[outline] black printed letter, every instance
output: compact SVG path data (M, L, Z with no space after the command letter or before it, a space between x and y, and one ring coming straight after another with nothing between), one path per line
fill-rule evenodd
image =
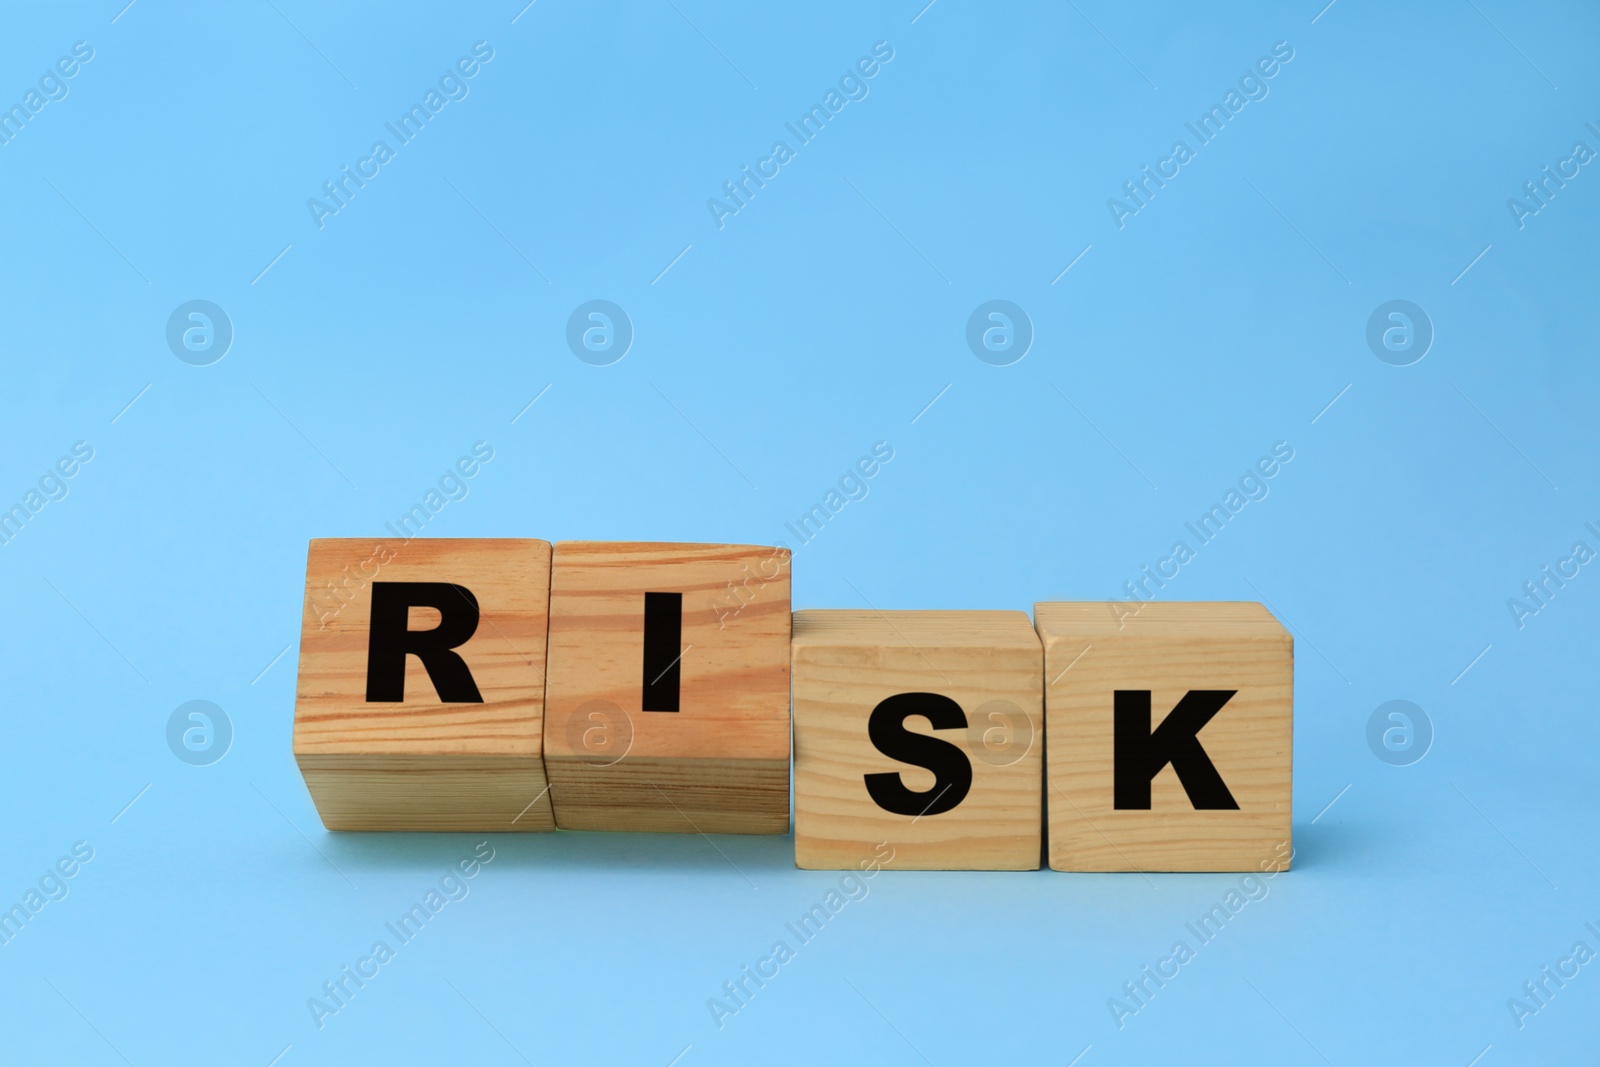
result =
M1152 732L1151 692L1146 690L1116 690L1114 698L1114 808L1121 810L1148 810L1152 807L1151 780L1170 762L1195 810L1235 810L1239 807L1197 738L1197 734L1221 709L1237 691L1190 690Z
M482 698L466 664L454 650L472 637L478 625L480 612L475 596L461 585L436 582L373 582L366 695L367 702L403 702L407 654L418 656L443 703L482 703ZM410 607L431 607L440 612L440 625L430 630L411 631L407 628Z
M681 643L683 594L675 592L646 592L644 606L643 685L641 709L647 712L678 712L680 708L680 667L683 650Z
M946 696L928 693L903 693L889 697L876 706L868 721L868 736L875 748L888 757L928 769L937 777L932 789L917 793L904 786L899 771L864 775L868 794L882 808L894 814L908 816L937 815L952 810L967 796L972 784L972 766L965 752L955 744L905 729L904 721L912 715L925 717L935 730L966 729L967 719L959 704Z

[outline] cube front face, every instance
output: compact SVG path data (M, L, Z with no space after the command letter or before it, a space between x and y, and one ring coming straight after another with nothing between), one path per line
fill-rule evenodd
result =
M789 825L789 738L790 553L762 546L560 541L554 549L544 752L558 824L562 829L726 833L786 833Z
M1050 867L1064 871L1261 871L1287 869L1291 852L1293 638L1262 605L1227 603L1041 603L1034 612L1044 652Z
M293 745L296 758L324 824L330 830L533 831L555 828L542 758L542 738L551 545L536 539L411 540L318 539L309 547Z
M1025 613L996 611L822 611L796 612L793 645L794 770L796 865L806 869L855 869L874 859L892 869L1029 870L1040 867L1042 739L1042 649Z

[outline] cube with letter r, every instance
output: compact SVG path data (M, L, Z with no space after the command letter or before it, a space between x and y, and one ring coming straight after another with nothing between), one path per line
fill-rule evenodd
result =
M542 747L551 544L535 539L394 539L314 539L309 546L293 743L294 754L325 827L338 830L534 831L554 829Z

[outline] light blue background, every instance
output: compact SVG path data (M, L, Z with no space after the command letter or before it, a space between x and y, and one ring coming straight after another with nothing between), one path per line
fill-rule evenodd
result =
M257 0L229 6L117 1L7 9L0 38L0 101L15 102L79 39L95 56L0 153L6 253L0 260L0 497L8 507L80 439L95 455L0 553L5 827L0 896L9 905L80 839L95 856L0 954L6 1063L576 1063L1029 1062L1542 1063L1591 1057L1600 1031L1600 964L1590 964L1518 1030L1506 1002L1600 923L1594 649L1600 581L1587 566L1519 630L1506 602L1600 523L1595 473L1597 168L1589 165L1519 230L1506 202L1600 123L1599 15L1582 5L1301 3L1217 12L1174 3L715 5L702 0L466 4L453 11ZM1160 594L1165 599L1267 599L1297 636L1295 865L1119 1031L1106 1004L1236 883L1236 876L885 873L720 1031L705 1006L837 880L792 868L792 840L563 834L494 839L495 861L320 1031L305 1006L479 839L325 834L289 753L306 540L380 534L480 439L496 454L428 535L791 542L797 607L1029 608L1038 599L1112 599L1279 440L1295 458ZM323 229L305 206L480 39L495 58ZM1295 58L1123 229L1105 205L1280 40ZM881 40L895 58L720 231L705 204ZM970 311L996 297L1025 308L1037 339L1015 366L981 363L963 339ZM571 310L597 297L626 308L637 337L620 363L588 366L563 340ZM224 307L237 335L220 363L191 367L166 347L167 316L197 297ZM1424 307L1437 337L1415 366L1381 363L1364 341L1371 311L1397 297ZM1437 737L1416 765L1389 767L1366 746L1368 715L1397 697L1425 708ZM186 766L165 744L167 716L191 698L224 707L236 736L220 763ZM880 439L895 457L809 545L784 531Z

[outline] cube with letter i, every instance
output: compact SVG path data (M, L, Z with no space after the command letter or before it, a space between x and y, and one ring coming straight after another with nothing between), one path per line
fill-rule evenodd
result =
M796 612L793 642L793 705L795 748L796 864L806 869L848 869L871 859L883 844L893 849L893 869L1030 870L1040 866L1042 815L1041 645L1025 613L1010 611L889 611L816 610Z
M1066 871L1271 871L1287 869L1290 860L1293 711L1293 638L1263 605L1252 603L1118 603L1040 603L1034 617L1044 649L1045 713L1048 742L1047 802L1050 867Z
M789 700L790 554L787 549L740 545L565 541L555 544L552 576L545 748L557 824L561 829L770 834L787 833L789 821Z

